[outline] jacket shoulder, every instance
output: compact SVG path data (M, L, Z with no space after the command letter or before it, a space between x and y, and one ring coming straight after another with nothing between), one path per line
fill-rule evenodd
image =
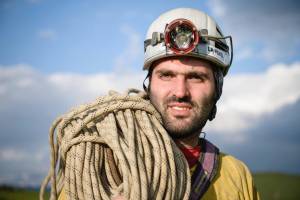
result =
M237 176L241 178L247 177L250 175L252 178L250 171L244 162L238 159L231 155L227 154L221 152L219 156L220 162L220 170L224 171L228 171L233 176Z
M214 179L205 195L203 199L205 200L209 199L210 200L216 199L221 200L228 200L232 199L245 200L258 200L259 196L254 185L253 179L250 171L245 163L234 157L230 155L220 152L219 157L219 162L218 171Z

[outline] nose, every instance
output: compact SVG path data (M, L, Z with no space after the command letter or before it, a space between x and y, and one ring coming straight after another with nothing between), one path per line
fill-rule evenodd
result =
M182 98L187 97L190 95L188 87L188 83L186 81L184 77L179 77L174 81L174 85L173 94L174 95L178 98Z

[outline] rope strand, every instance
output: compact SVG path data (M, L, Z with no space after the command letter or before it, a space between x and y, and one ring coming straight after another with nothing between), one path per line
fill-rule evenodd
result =
M89 104L79 106L56 120L51 127L49 133L49 141L51 149L51 158L50 169L41 186L40 193L40 200L44 199L44 192L50 180L51 186L50 200L57 199L60 192L64 189L67 199L110 199L120 195L127 199L168 199L173 200L181 199L188 200L190 192L190 172L185 158L162 126L161 117L146 97L145 93L133 89L122 95L112 91L106 96L101 97Z

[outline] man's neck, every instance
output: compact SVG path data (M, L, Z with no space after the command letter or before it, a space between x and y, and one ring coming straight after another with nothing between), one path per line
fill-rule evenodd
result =
M179 146L181 146L187 148L193 148L197 146L198 144L199 138L199 134L197 133L198 134L194 134L186 138L175 139L175 143Z

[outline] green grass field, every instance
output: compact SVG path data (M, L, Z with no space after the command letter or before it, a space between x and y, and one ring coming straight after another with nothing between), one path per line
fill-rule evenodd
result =
M254 177L255 183L260 194L262 200L300 200L300 189L299 191L300 183L300 175L291 175L276 173L258 173L254 175Z
M1 188L0 186L0 200L35 200L39 199L39 192L35 190L31 189L20 189L6 186L2 186ZM49 194L48 192L45 196L45 199L49 199Z
M254 175L255 182L260 194L262 200L300 200L300 189L299 191L300 183L300 175L290 175L275 173L258 173ZM9 187L0 187L0 200L34 200L38 199L38 192L33 190L16 189Z

